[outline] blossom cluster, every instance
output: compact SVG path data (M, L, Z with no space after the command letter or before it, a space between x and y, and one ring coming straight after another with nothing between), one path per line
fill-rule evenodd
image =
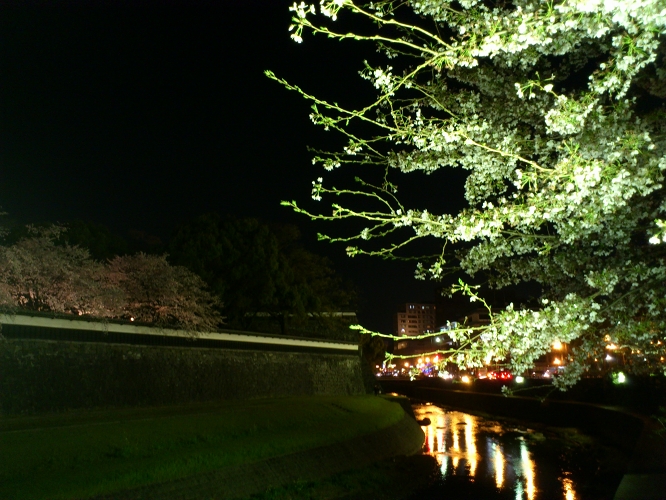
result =
M453 264L472 275L485 272L493 286L500 287L530 281L542 285L542 308L511 308L495 315L484 331L462 328L459 340L464 346L452 359L471 367L490 359L507 359L518 372L526 369L557 340L574 345L563 385L573 384L586 370L586 363L612 341L634 352L658 352L649 346L666 345L666 302L663 291L666 275L666 209L664 178L666 167L666 121L662 105L666 95L666 8L661 0L614 1L576 0L558 3L524 0L495 4L473 0L383 0L361 5L349 0L322 0L319 5L293 4L292 37L300 42L305 31L373 43L393 62L377 67L366 63L361 75L378 93L376 101L357 111L319 100L282 81L315 102L312 122L346 134L348 146L316 158L327 170L361 164L383 168L385 181L379 185L363 182L358 190L324 189L322 177L314 184L313 197L319 201L326 195L360 197L373 205L364 211L341 203L333 205L333 215L308 212L294 203L289 204L316 219L333 220L357 218L367 222L365 229L348 237L327 239L355 243L348 247L348 253L399 257L415 239L434 240L437 250L417 266L417 277L442 279ZM419 171L428 174L444 169L464 169L468 175L463 188L468 205L457 213L441 214L402 205L397 196L393 177ZM319 14L341 24L345 13L363 16L378 25L396 31L398 35L355 33L343 28L338 32L315 20ZM375 126L378 132L357 138L348 126L354 120ZM437 29L429 30L412 23L413 13L431 20ZM644 365L663 372L666 366L645 355Z

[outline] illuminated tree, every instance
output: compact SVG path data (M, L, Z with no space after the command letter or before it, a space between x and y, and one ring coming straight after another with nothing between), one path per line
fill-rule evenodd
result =
M204 282L196 275L183 267L169 265L165 256L136 255L116 257L104 264L92 259L87 249L62 242L62 238L65 228L56 226L37 228L28 226L26 235L11 245L0 246L0 306L11 309L64 313L102 318L130 319L157 325L183 328L190 331L213 330L220 325L222 319L218 312L218 299L209 293Z
M293 4L292 37L299 44L311 32L335 39L374 43L389 62L383 65L366 63L360 75L377 90L377 99L356 110L314 96L267 71L267 75L312 101L312 122L343 134L348 144L339 151L317 152L312 161L330 170L356 168L357 185L334 188L320 176L313 184L313 200L335 199L331 211L302 208L294 202L285 203L317 220L361 220L364 229L341 237L322 235L322 239L348 243L347 254L403 258L418 240L433 240L437 247L431 258L419 258L416 277L441 279L460 268L471 276L483 274L495 288L532 281L542 286L541 307L528 309L512 305L498 313L487 304L492 323L481 329L460 328L450 332L461 348L450 351L448 359L470 367L507 360L516 372L525 371L557 341L572 343L565 375L556 382L563 388L576 382L611 342L635 357L635 370L664 371L663 348L666 323L666 202L663 184L666 146L664 104L666 93L665 44L666 11L663 1L612 2L600 0L484 2L476 0L384 0L358 5L349 0L322 0L320 5ZM412 207L399 200L399 176L416 172L433 174L445 169L463 169L467 175L464 190L467 206L454 213L436 213L426 205ZM462 283L452 288L480 301L475 289Z
M56 245L52 234L22 238L13 245L0 247L0 300L3 306L38 311L49 311L101 317L112 317L116 308L122 303L122 294L108 283L106 270L103 265L92 260L87 250L79 247L67 245Z
M182 266L173 266L168 263L165 256L157 256L140 253L132 256L117 256L108 262L107 270L110 283L123 291L124 304L115 313L124 318L164 326L175 326L194 331L213 331L221 325L222 319L217 309L220 305L219 300L207 290L206 285L200 277Z

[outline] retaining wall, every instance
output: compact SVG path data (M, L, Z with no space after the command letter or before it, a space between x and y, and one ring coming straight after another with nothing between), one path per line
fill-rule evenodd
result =
M238 349L173 347L44 340L8 339L0 339L0 414L8 415L60 411L73 409L175 404L206 401L300 395L352 395L365 393L360 359L357 353L344 354Z

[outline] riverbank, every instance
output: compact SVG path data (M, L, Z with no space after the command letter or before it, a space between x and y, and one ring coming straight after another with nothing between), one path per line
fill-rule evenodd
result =
M319 480L354 468L363 469L384 458L419 452L424 436L414 420L397 404L372 396L331 396L257 400L204 405L72 413L35 417L2 418L0 425L0 498L26 499L143 498L169 498L181 500L203 498L246 498L254 494Z

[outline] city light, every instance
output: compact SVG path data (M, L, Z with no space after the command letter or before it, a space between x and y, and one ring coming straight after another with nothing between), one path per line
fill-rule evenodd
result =
M563 346L562 347L562 343L558 340L557 340L553 343L552 348L555 350L561 350Z
M523 383L525 379L524 378L523 376L516 376L515 379L516 383Z
M612 375L612 380L614 384L622 384L626 383L626 377L624 373L622 372L618 372L613 374Z

